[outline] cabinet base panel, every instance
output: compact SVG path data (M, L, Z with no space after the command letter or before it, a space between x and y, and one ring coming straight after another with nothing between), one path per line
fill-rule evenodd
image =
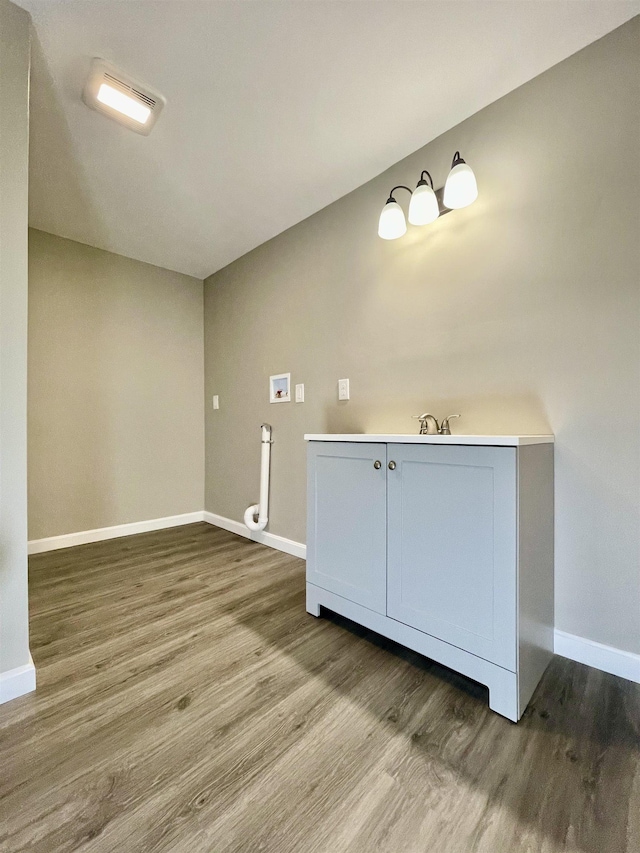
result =
M324 607L382 635L488 687L489 691L489 707L498 714L514 722L518 721L524 709L519 706L518 678L517 674L379 613L371 610L307 582L306 589L306 611L316 617L320 616L320 609Z
M313 591L319 588L312 586L314 585L307 584L306 589L306 611L315 617L320 617L321 613L321 605L316 599Z

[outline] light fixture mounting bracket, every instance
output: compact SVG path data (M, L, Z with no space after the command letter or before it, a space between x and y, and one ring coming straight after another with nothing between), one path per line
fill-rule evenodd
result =
M439 209L439 216L441 217L448 213L452 212L452 209L445 206L443 201L444 191L444 186L434 190Z

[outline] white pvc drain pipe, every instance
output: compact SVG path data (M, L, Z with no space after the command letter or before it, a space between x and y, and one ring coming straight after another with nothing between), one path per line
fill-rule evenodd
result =
M268 507L270 466L271 433L272 427L268 424L261 424L261 463L260 486L260 496L259 503L248 507L244 514L244 522L248 529L254 531L263 531L268 523Z

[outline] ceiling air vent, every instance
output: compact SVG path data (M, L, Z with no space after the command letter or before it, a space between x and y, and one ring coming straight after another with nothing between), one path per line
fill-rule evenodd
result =
M140 134L145 135L149 134L166 102L164 97L152 91L146 86L124 74L103 60L97 58L92 61L91 70L83 91L83 101L90 107L110 117Z

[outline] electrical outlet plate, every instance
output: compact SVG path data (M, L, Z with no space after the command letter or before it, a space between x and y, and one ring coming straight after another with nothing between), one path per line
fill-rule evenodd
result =
M349 379L339 379L338 382L338 399L342 401L350 400Z

